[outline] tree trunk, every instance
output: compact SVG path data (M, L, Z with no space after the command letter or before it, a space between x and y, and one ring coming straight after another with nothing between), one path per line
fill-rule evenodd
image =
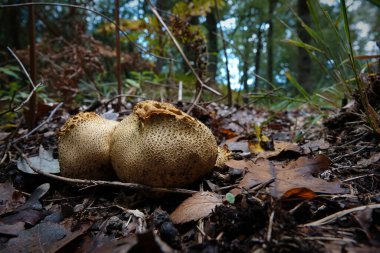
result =
M273 81L273 16L275 7L277 0L269 0L268 9L268 14L269 18L268 22L269 28L268 26L267 41L267 79L271 84Z
M242 74L242 81L241 79L243 86L243 103L246 104L248 103L248 91L249 93L248 84L248 73L249 65L247 60L245 60L243 61Z
M157 8L160 10L165 11L169 11L173 6L173 1L165 0L157 0L156 3ZM156 62L155 69L158 73L161 72L163 66L167 65L168 63L168 61L160 58L157 58ZM161 56L164 56L164 49L163 47L160 53L157 53ZM157 39L162 40L161 36ZM143 1L144 3L147 1ZM160 40L160 44L162 44L161 42ZM149 7L146 8L149 9ZM147 6L149 6L148 4ZM145 11L144 13L146 13Z
M217 22L215 16L215 9L213 9L212 12L207 14L206 19L206 25L208 32L208 50L209 54L208 61L209 59L208 69L210 80L210 84L216 83L215 82L215 78L217 73L218 53L218 47L217 26Z
M260 70L261 53L262 49L262 35L263 31L262 28L262 24L260 23L257 33L257 44L255 58L255 74L259 76ZM258 79L256 75L255 78L254 92L257 92L259 87L259 77Z
M2 25L0 27L0 45L1 51L7 47L19 49L22 47L20 39L20 34L22 34L21 27L21 12L22 8L3 8L0 14L0 21ZM8 0L3 4L16 4L21 1L12 1Z
M297 78L298 76L298 82L308 91L312 91L313 85L310 83L311 69L312 64L311 59L307 51L302 48L298 48L298 73ZM307 0L298 0L297 6L298 8L298 14L305 24L310 25L310 13L309 9L307 5ZM299 37L301 41L308 44L311 39L306 30L302 26L302 24L298 21L297 28L297 32Z

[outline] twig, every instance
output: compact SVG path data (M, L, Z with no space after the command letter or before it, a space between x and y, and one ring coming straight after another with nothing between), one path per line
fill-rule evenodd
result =
M368 147L366 146L363 147L356 151L346 154L338 156L333 159L332 158L332 162L335 162L345 157L346 157L356 154L360 153L362 151Z
M16 112L20 110L26 103L28 103L31 98L35 93L38 88L42 85L42 83L38 83L36 86L34 83L25 67L21 61L13 51L11 48L7 47L7 48L19 64L26 76L33 88L30 92L27 98L18 106L11 108L10 108L6 111L0 113L0 116L4 115L10 112Z
M316 236L312 237L304 237L301 239L308 240L314 240L331 241L341 241L353 243L357 243L358 242L354 240L349 238L330 237Z
M272 178L270 179L265 182L261 183L258 185L250 189L249 188L249 192L257 191L261 189L266 187L271 184L275 181L275 178Z
M373 209L380 208L380 204L371 204L373 205L369 205L361 206L345 210L335 213L324 218L316 221L301 225L300 224L301 227L314 226L319 226L327 224L332 222L339 218L344 216L353 212L365 210L367 208Z
M50 121L53 116L57 111L61 106L62 108L63 102L61 102L52 110L47 119L41 123L36 127L30 131L26 134L20 137L13 141L12 140L12 145L18 142L23 139L28 137L39 129L44 125Z
M341 181L343 182L347 182L362 178L367 177L371 177L375 175L376 174L365 174L367 175L363 175L349 178L347 179Z
M27 100L25 100L18 106L12 110L12 111L16 112L20 110L31 98L39 87L43 85L42 83L38 83L35 87L34 85L33 88L30 92L30 93L26 99Z
M62 181L67 183L74 184L84 185L97 186L113 186L136 190L140 190L152 192L173 193L189 194L193 194L197 192L192 190L176 188L163 188L159 187L157 188L144 185L135 183L126 183L115 181L92 180L78 179L68 178L47 173L36 168L32 165L28 157L24 154L20 148L15 145L14 146L21 156L32 170L38 174L54 179Z
M4 115L10 112L16 112L20 110L26 103L28 103L31 98L39 87L43 85L42 83L38 83L30 92L28 96L20 105L9 109L5 111L0 113L0 116Z
M26 69L21 61L13 51L11 48L7 47L8 50L17 61L21 67L23 71L27 77L30 83L33 87L35 87L34 83ZM1 4L0 6L1 8Z
M268 242L272 241L271 240L273 225L274 217L275 213L276 212L272 211L271 215L270 215L268 228L267 239L266 237L267 241Z
M71 4L57 3L34 2L33 2L29 3L11 4L4 4L0 5L0 8L11 7L16 7L34 5L51 6L55 6L68 7L80 9L91 12L103 18L114 25L127 39L130 43L136 47L142 52L160 59L174 61L178 62L178 60L156 55L156 54L150 52L140 45L136 43L130 38L126 32L125 32L118 26L116 24L113 20L100 12L100 11L93 9L88 8L84 6Z

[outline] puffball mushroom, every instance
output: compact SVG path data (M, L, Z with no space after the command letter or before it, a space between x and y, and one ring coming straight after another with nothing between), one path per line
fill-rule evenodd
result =
M217 158L218 150L216 141L212 133L204 124L168 103L152 101L144 101L137 104L134 108L132 113L120 122L113 134L111 141L111 159L114 170L121 181L138 183L148 185L154 187L176 187L185 185L194 182L212 170L215 164Z
M110 144L111 136L119 122L109 120L105 119L93 112L82 112L70 118L69 118L62 128L60 130L58 134L58 151L61 174L66 177L75 178L99 180L114 179L116 176L111 166L110 155Z

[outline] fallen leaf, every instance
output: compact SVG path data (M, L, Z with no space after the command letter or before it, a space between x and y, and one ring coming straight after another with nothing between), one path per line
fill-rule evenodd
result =
M294 188L287 191L283 194L282 198L295 198L308 199L312 199L316 197L317 195L315 192L307 188L303 187L301 188Z
M0 131L0 142L1 142L7 138L10 134L11 133L7 132Z
M380 160L380 153L375 153L370 156L370 158L366 159L364 158L358 161L357 164L358 165L364 166L365 167L377 162Z
M237 136L237 134L233 131L229 129L220 128L219 131L222 134L228 138L232 138Z
M258 157L267 158L272 158L276 157L285 152L291 152L299 154L301 151L300 147L297 144L288 142L275 140L273 144L274 144L274 151L266 151L259 154Z
M50 184L46 183L36 188L27 201L22 205L13 210L13 212L8 215L1 217L0 222L10 225L14 224L18 222L24 222L30 225L34 225L44 217L46 216L46 213L39 201L40 198L46 194L50 187Z
M194 195L187 199L177 207L171 215L171 218L174 224L180 224L188 222L198 220L207 216L215 209L215 207L222 204L222 197L212 192L199 192L194 194Z
M249 169L250 167L255 165L255 163L251 160L236 160L232 159L225 162L225 165L229 167L234 169L241 170Z
M16 190L11 184L7 183L3 183L1 184L0 185L0 215L7 213L12 211L19 206L20 206L25 203L25 198L22 193Z
M245 174L243 178L239 183L238 187L231 190L230 192L235 196L241 193L242 190L248 190L257 185L261 183L266 182L271 179L275 177L274 169L273 164L269 160L262 158L258 158L255 163L251 160L231 160L226 163L226 165L232 168L237 169L245 169L249 172Z
M241 140L243 141L233 142L229 142L227 145L228 149L232 151L245 153L249 153L250 151L249 145L247 140Z
M366 234L369 239L373 238L373 236L371 236L371 232L370 228L373 223L376 227L375 223L377 222L373 220L373 209L369 208L367 208L365 209L354 213L353 216L359 224L360 225L362 229Z
M320 140L311 141L301 146L301 150L302 149L304 154L307 154L318 151L319 150L324 150L329 148L330 146L330 144L326 141L324 139L320 139Z
M221 143L220 146L227 145L230 143L235 142L237 142L241 139L245 137L241 135L238 136L236 136L228 139Z
M25 223L23 222L17 222L14 224L10 225L4 224L0 224L0 234L10 236L16 236L22 231L26 228L24 228Z
M46 173L60 173L59 164L58 159L54 159L52 150L48 151L44 149L42 145L41 145L39 149L39 156L31 157L30 156L29 161L33 167L38 169ZM17 162L17 168L25 173L32 174L38 174L32 170L25 160L21 157L20 157Z
M325 155L320 154L311 158L307 157L304 156L300 157L296 160L291 161L287 164L286 169L289 170L295 169L300 170L305 170L310 173L313 174L319 173L324 171L328 169L331 164L331 160Z
M301 157L294 161L288 163L287 165L283 162L275 163L263 158L259 158L254 162L247 160L242 160L238 162L231 160L227 162L227 166L237 169L246 168L248 171L240 182L237 188L230 191L235 195L239 194L243 190L241 189L249 190L256 185L266 182L274 178L275 182L268 186L273 197L280 197L289 190L295 188L301 188L306 187L312 191L333 194L345 192L345 189L341 188L339 182L329 182L313 176L312 174L317 171L327 169L331 161L325 156L319 155L313 158Z
M16 238L11 238L6 244L5 248L0 251L0 253L9 253L13 252L24 253L47 252L48 248L55 242L62 239L70 232L61 225L53 223L47 222L37 225L27 230L21 231Z
M79 229L67 235L62 239L56 241L50 244L46 252L57 252L57 251L62 249L63 248L68 244L77 238L85 233L93 224L90 222L82 225L81 226ZM61 251L64 252L64 250Z

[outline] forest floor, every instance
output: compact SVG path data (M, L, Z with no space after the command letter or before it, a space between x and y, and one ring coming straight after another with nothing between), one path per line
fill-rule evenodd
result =
M221 146L227 146L231 152L231 159L221 168L217 168L200 182L185 188L197 192L193 196L185 193L158 193L154 191L129 189L119 186L64 181L39 174L32 174L19 171L26 166L21 164L20 156L37 157L37 166L53 167L57 157L57 131L70 114L63 109L58 110L50 117L43 117L41 127L32 134L20 127L0 130L1 159L0 172L0 252L214 252L377 252L380 245L380 188L378 170L380 166L380 139L374 135L350 106L338 112L331 112L331 118L321 119L321 112L306 107L291 111L273 113L248 106L230 108L215 104L195 108L192 114L211 128ZM102 114L108 110L107 105L100 103L97 111ZM130 113L131 104L127 104L119 119Z

